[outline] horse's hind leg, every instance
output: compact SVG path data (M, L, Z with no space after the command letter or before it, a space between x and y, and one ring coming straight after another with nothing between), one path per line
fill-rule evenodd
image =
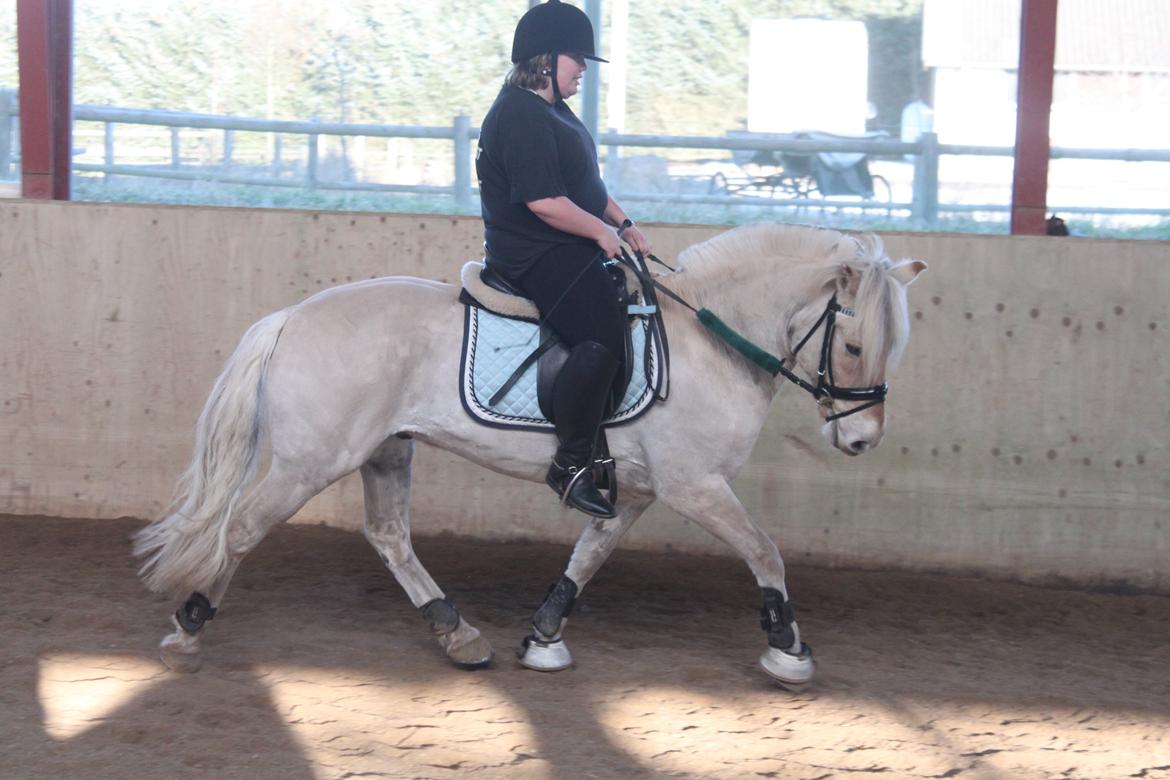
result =
M429 622L437 639L452 662L464 668L474 668L486 665L491 661L493 652L490 644L475 627L466 622L416 557L410 539L409 506L413 441L406 438L391 437L380 447L361 469L365 501L365 534L412 602Z
M245 556L262 540L269 530L290 517L324 486L303 485L274 463L265 476L249 493L238 510L228 530L228 561L223 571L204 593L192 593L187 600L170 618L175 631L160 642L160 658L174 671L195 672L201 664L200 642L206 622L212 618L220 605L234 573Z
M572 658L561 635L573 605L580 592L610 555L624 534L653 501L655 497L649 493L637 493L627 490L617 507L617 515L611 519L594 518L585 527L579 537L564 575L550 589L533 620L533 634L525 639L521 649L520 663L536 671L559 671L571 665Z

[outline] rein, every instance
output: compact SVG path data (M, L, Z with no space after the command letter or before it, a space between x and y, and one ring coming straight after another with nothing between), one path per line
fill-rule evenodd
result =
M806 345L817 330L824 326L817 376L815 385L804 379L785 366L785 359L778 358L741 335L706 308L698 309L652 277L641 253L636 251L637 262L623 248L620 261L632 270L642 284L643 290L660 291L693 312L704 326L751 362L774 376L779 374L811 394L819 405L832 408L834 401L864 402L859 406L827 416L825 421L834 421L859 412L884 402L888 388L886 384L854 388L837 386L833 380L831 350L837 315L854 316L853 311L838 304L835 292L818 320L793 349L793 358ZM676 270L650 253L649 259L670 270Z

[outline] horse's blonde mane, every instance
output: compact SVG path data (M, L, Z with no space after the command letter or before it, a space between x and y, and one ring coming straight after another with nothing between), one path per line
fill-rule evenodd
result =
M833 230L803 225L761 223L734 228L684 250L679 256L680 268L692 273L699 273L719 264L720 260L733 258L737 265L755 262L763 269L777 256L829 263L854 260L858 253L858 239Z
M680 273L673 281L700 300L705 299L704 290L719 286L720 280L766 277L781 270L791 274L793 284L810 299L835 285L845 266L861 276L854 307L860 328L865 383L875 383L897 364L909 336L909 320L904 286L889 272L895 266L886 254L881 239L873 234L851 235L828 229L802 225L756 224L735 228L684 250L679 256ZM779 263L783 260L790 261L782 270Z

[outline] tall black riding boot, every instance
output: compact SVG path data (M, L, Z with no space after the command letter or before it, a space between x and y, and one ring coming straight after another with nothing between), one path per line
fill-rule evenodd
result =
M618 359L603 345L592 341L579 343L571 351L555 382L553 398L553 415L559 447L545 480L561 498L563 502L592 516L606 518L616 516L614 507L595 485L592 470L593 450L611 385L618 366Z

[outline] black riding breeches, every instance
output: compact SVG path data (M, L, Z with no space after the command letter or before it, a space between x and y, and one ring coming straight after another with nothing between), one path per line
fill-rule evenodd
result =
M543 319L569 348L587 341L594 341L605 347L619 361L624 360L625 340L624 328L625 317L618 300L617 291L608 271L603 267L604 257L598 247L581 244L560 246L548 252L515 282L536 305Z

